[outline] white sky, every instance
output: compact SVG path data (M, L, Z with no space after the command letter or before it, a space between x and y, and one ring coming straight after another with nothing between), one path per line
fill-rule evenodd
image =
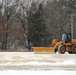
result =
M76 71L0 71L0 75L76 75Z

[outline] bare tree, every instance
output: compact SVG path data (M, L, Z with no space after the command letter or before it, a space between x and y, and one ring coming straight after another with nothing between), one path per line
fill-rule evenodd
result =
M17 21L20 22L23 28L24 32L25 40L24 38L25 44L24 42L25 47L29 47L28 48L30 47L30 42L28 33L28 29L29 23L30 23L29 18L31 15L29 14L34 14L36 10L34 10L38 8L36 7L35 6L37 6L38 2L39 1L35 2L34 0L30 1L32 2L28 1L25 0L24 2L20 3L19 12L18 10L17 17ZM37 5L33 6L32 4L33 4L33 3Z
M13 1L12 3L12 0L2 0L2 6L1 13L2 11L2 16L1 20L5 20L3 24L3 25L5 29L5 36L3 38L5 39L2 39L2 49L7 49L7 46L10 33L11 22L12 18L16 15L15 9L16 5ZM4 31L3 30L3 32L4 32Z

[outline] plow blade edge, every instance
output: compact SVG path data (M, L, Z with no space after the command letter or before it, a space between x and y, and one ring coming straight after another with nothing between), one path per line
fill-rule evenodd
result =
M33 47L34 54L35 53L50 53L55 52L53 48L54 47Z

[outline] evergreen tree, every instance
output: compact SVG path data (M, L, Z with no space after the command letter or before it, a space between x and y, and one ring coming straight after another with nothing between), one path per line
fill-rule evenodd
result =
M31 42L32 42L34 46L43 46L44 44L46 32L46 28L45 23L43 19L43 5L41 4L39 4L38 8L35 13L30 15L29 22L30 20L29 24L29 28L28 26L29 32L28 30L29 36L29 38Z

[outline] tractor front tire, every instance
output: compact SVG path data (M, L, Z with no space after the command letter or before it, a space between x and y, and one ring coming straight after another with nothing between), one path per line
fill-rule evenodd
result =
M66 47L64 45L60 45L59 47L58 45L58 50L59 54L64 54L66 51Z
M73 55L74 54L76 54L76 46L75 44L72 48Z

